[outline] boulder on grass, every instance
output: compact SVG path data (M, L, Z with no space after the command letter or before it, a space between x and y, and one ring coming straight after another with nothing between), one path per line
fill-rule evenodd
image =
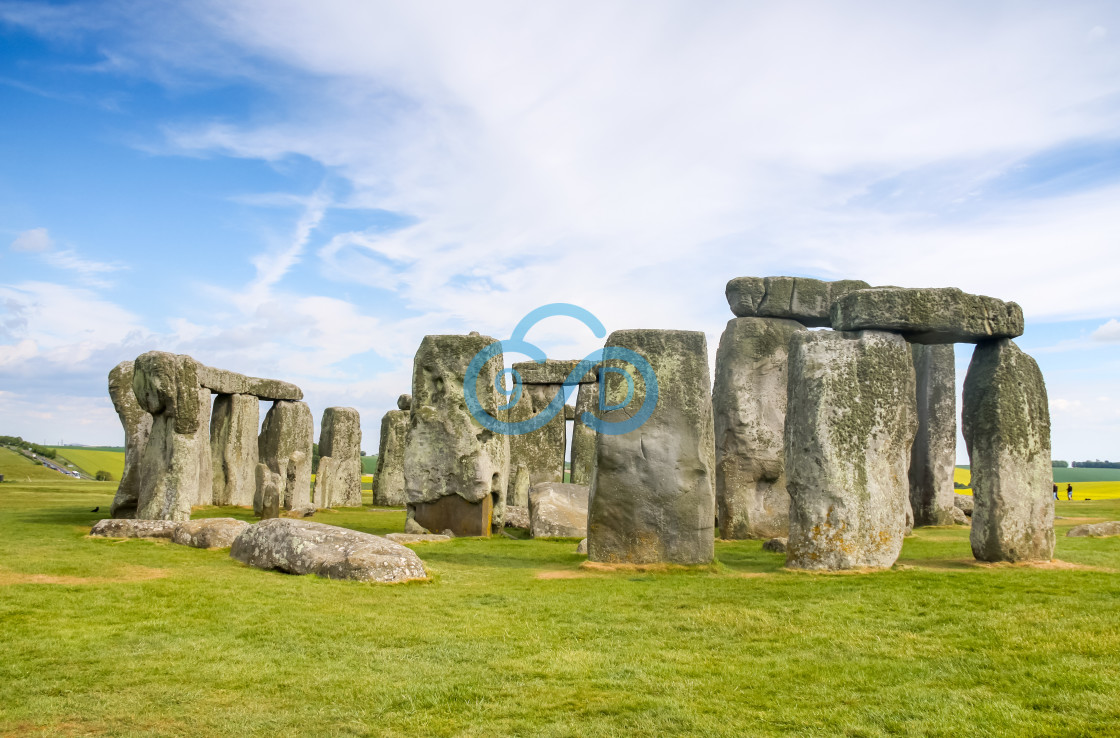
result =
M528 529L531 527L531 522L529 508L525 506L507 505L504 523L505 527L514 527Z
M1066 533L1067 537L1099 537L1120 536L1120 521L1109 521L1100 523L1079 525L1071 529Z
M589 495L589 487L582 485L551 482L534 485L529 492L530 533L534 538L545 537L587 537L587 515Z
M968 495L964 495L956 493L953 501L955 508L959 509L966 515L970 517L972 516L974 505L974 501L972 497Z
M104 519L97 522L92 528L89 535L93 537L122 538L156 538L171 539L178 522L169 520L121 519Z
M232 518L214 518L180 522L176 526L170 540L177 544L206 549L217 549L230 547L239 534L249 527L249 523Z
M423 563L415 553L400 544L375 535L309 521L275 518L252 525L238 536L231 549L231 557L248 565L263 569L273 569L294 574L312 574L331 579L346 579L369 582L399 582L427 578Z
M437 534L420 534L398 533L390 533L383 536L387 539L396 543L404 544L427 543L446 542L452 540L452 536Z
M951 520L953 524L967 526L971 524L970 517L961 508L954 505L953 507L948 510Z
M776 553L785 553L787 549L787 538L781 537L776 537L767 540L763 543L762 548L763 550Z

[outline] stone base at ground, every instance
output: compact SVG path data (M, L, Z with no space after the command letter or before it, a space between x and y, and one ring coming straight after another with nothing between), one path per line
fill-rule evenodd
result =
M763 543L762 548L763 550L776 553L786 553L787 547L788 539L783 537L776 537L767 540Z
M446 542L452 540L452 536L437 534L420 534L398 533L389 533L383 537L389 540L401 544L429 543Z
M529 493L530 534L535 538L548 537L587 537L587 515L589 488L582 485L558 483L545 483L532 486Z
M331 579L346 579L370 582L399 582L428 578L423 564L416 554L402 545L378 536L314 522L278 518L263 521L248 528L233 543L230 556L248 565L263 569L273 569L295 574L312 574Z
M948 510L950 520L954 524L967 526L971 524L971 519L961 508L954 506Z
M515 527L529 529L531 524L530 520L530 515L528 506L515 506L507 505L504 522L505 527Z
M430 531L453 530L456 536L489 536L491 532L492 513L491 496L483 497L479 502L470 502L457 495L448 495L431 502L420 502L410 505L411 517L417 524Z
M92 528L89 535L93 537L124 538L156 538L171 539L178 522L165 520L115 519L104 519L97 522Z
M966 515L971 517L974 507L974 502L972 496L955 493L953 501L954 507L960 510Z
M217 549L230 547L237 536L250 526L247 522L230 518L214 518L185 521L177 524L171 537L172 541L177 544L206 549Z

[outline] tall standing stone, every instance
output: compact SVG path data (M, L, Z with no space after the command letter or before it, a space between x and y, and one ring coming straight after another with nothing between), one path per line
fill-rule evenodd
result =
M133 518L136 514L140 490L140 461L152 427L152 416L140 406L133 390L133 361L123 361L109 372L108 386L110 397L124 429L125 439L125 457L124 470L110 510L113 518Z
M398 409L387 412L382 420L376 473L373 484L373 504L381 506L400 506L406 503L404 476L404 458L409 426L409 411L411 407L411 395L405 394L398 397Z
M213 476L214 505L248 506L253 504L255 485L255 469L258 462L258 449L257 436L260 423L258 398L250 395L230 394L217 396L214 401L210 429Z
M530 486L547 483L562 483L564 479L566 446L565 412L558 412L541 427L531 432L510 436L510 474L506 501L508 505L528 506L527 490L514 485L517 468L525 466ZM557 394L564 391L563 383L575 365L573 361L549 360L542 364L523 362L512 367L519 373L522 383L522 393L517 403L506 411L508 422L521 422L539 415L550 405Z
M1036 362L1008 338L977 344L964 384L962 428L970 458L974 503L970 541L974 556L983 561L1050 560L1055 546L1049 410L1045 384Z
M277 401L267 413L258 440L258 454L260 462L265 464L272 472L280 475L283 487L280 496L279 506L286 510L306 510L311 508L311 474L313 435L313 419L309 407L303 401Z
M790 500L786 487L784 456L784 430L786 414L788 357L790 340L794 334L807 330L799 322L787 319L744 317L730 320L721 338L717 353L713 396L716 460L716 497L721 538L729 539L786 537L788 533Z
M787 485L791 499L787 567L806 569L886 568L894 564L901 549L905 530L910 450L917 424L914 374L909 344L898 334L873 331L853 332L810 331L794 334L790 346L785 446Z
M927 345L911 344L916 382L918 425L911 453L909 472L910 502L913 512L914 526L953 525L954 490L953 477L956 452L956 396L954 348L952 344Z
M590 485L595 458L596 431L584 422L584 413L589 412L594 415L599 412L599 386L598 382L580 384L577 393L575 407L575 414L572 431L571 466L571 483L585 485Z
M509 465L509 436L487 430L475 420L467 408L464 391L465 376L469 364L476 354L496 341L492 338L473 333L469 335L431 335L424 338L414 360L410 426L404 461L404 472L409 522L437 532L448 528L458 535L489 536L492 529L502 530ZM494 383L503 366L499 357L488 362L480 374L476 387L477 397L482 408L495 418L502 403Z
M361 485L361 434L359 413L355 408L331 407L325 410L322 418L319 445L320 461L315 484L315 500L317 508L362 506Z
M199 483L195 505L204 506L213 504L213 469L211 447L210 431L212 396L211 390L201 387L198 392L199 396L199 427L197 437L197 444L199 456Z
M648 563L703 564L713 560L715 507L714 478L714 436L706 339L701 332L660 330L625 330L612 333L605 344L633 350L647 359L658 382L657 406L644 424L622 435L598 434L596 449L596 463L591 486L588 519L588 554L591 561L617 563ZM639 373L634 371L634 394L627 406L604 413L606 421L619 422L636 414L646 396L647 387ZM614 371L606 371L605 395L607 408L626 403L628 390L627 378ZM624 368L618 361L607 361L606 366Z
M200 452L198 448L201 404L197 374L198 364L189 356L153 351L141 355L134 362L133 389L139 405L153 416L151 432L141 458L137 518L185 521L190 518L191 508L198 498Z

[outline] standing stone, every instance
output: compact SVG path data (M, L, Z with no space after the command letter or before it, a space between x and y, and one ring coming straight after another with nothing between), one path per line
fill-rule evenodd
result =
M373 504L381 506L400 506L406 503L404 476L404 458L407 441L411 400L410 395L401 395L397 402L400 409L387 412L382 420L376 473L373 485Z
M281 475L272 471L265 463L258 463L255 470L254 514L262 519L266 519L279 517L284 486L284 480Z
M281 476L282 484L279 504L282 509L305 511L311 509L311 471L313 436L313 419L309 408L306 403L299 401L277 401L267 413L258 440L258 455L261 463L266 464L271 471Z
M211 449L210 431L212 395L211 390L204 388L199 388L199 427L197 437L197 442L199 457L199 483L195 505L200 506L213 505L213 467Z
M589 496L589 488L583 485L559 483L546 483L539 485L534 485L529 492L529 505L528 510L530 534L535 538L554 537L569 537L582 538L587 535L587 516Z
M785 448L787 485L791 498L787 567L806 569L886 568L894 564L901 549L905 530L910 450L917 424L914 376L910 347L898 334L871 331L855 332L810 331L793 335L790 346Z
M713 399L716 458L716 494L720 535L725 539L766 538L788 536L790 500L786 488L783 438L786 414L789 341L793 335L806 330L798 321L784 319L743 317L730 320L721 338L717 353Z
M108 386L110 397L124 429L125 439L125 455L124 470L111 509L112 518L133 518L136 514L140 488L140 461L152 427L152 416L140 406L133 390L133 361L123 361L109 372Z
M325 410L322 418L319 448L320 459L315 486L315 499L318 508L362 506L361 485L361 434L359 413L355 408L331 407Z
M238 394L216 396L214 402L210 428L213 477L214 505L248 506L253 504L255 485L255 470L258 460L259 399L254 396Z
M557 412L543 427L528 433L510 436L510 467L513 471L523 465L528 469L529 486L552 482L563 483L566 447L565 412ZM517 403L506 411L508 422L521 422L542 414L557 394L564 391L563 382L574 367L574 362L550 360L542 364L523 362L514 365L522 380L522 393ZM513 486L516 477L512 474L507 492L507 504L526 506L528 501L519 488Z
M133 389L140 407L153 415L152 428L141 458L137 519L182 521L190 518L191 508L198 498L200 453L198 448L201 406L196 362L189 356L153 351L141 355L134 362Z
M954 492L953 477L956 452L956 393L954 348L952 344L931 345L911 344L916 382L918 425L911 453L909 472L910 501L916 526L951 525L954 521L952 512Z
M594 415L599 411L599 382L580 384L576 398L574 423L572 428L571 471L571 483L586 485L590 485L595 457L596 431L584 422L583 416L586 411Z
M440 532L447 529L460 536L489 536L492 530L501 531L505 503L509 465L509 437L482 427L471 415L465 402L464 383L467 367L477 353L496 341L473 332L469 335L432 335L424 338L415 357L409 435L405 451L404 472L408 510L407 521L425 529ZM494 383L502 368L502 360L496 358L487 362L476 385L477 397L482 408L495 418L502 402Z
M713 560L715 505L714 480L714 435L706 341L703 332L663 330L626 330L613 332L606 341L607 347L618 346L635 351L648 361L658 381L657 407L643 425L622 435L599 434L596 447L596 463L591 486L588 521L588 552L590 561L614 563L647 563L704 564ZM625 408L607 410L605 420L619 422L636 414L646 396L646 384L637 370L630 370L634 380L634 394ZM613 371L604 372L607 408L626 403L627 378ZM609 361L605 365L626 369L621 362Z
M1055 546L1049 410L1045 384L1037 363L1008 338L977 344L964 384L962 428L969 454L974 505L970 541L975 559L986 561L1051 560Z

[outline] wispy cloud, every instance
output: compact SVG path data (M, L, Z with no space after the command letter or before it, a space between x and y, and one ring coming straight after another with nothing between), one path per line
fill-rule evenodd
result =
M1093 331L1090 338L1094 341L1108 343L1120 343L1120 322L1116 319L1111 319Z
M46 228L36 228L24 231L18 234L11 245L11 250L19 252L43 252L52 248L52 241Z

